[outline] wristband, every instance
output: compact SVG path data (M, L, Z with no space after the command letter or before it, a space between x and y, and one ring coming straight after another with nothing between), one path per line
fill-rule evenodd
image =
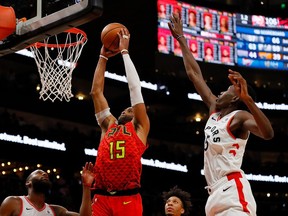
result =
M122 55L123 53L124 52L130 53L129 52L127 49L123 49L120 51Z
M83 185L83 186L91 188L91 185L90 185L86 183L82 183Z
M99 55L99 57L105 59L107 62L108 60L108 58L107 57L103 55Z
M177 40L182 37L184 37L183 33L182 35L177 36L176 40Z

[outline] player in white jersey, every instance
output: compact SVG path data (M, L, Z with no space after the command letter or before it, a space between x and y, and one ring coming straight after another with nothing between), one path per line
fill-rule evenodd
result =
M21 204L22 208L21 213L20 212L19 216L29 216L27 215L31 216L35 215L40 216L55 216L54 210L53 210L51 206L46 203L40 208L36 208L31 202L28 198L27 196L19 196L20 200L21 198L22 206Z
M51 188L51 182L48 177L48 174L42 170L37 169L28 176L26 180L26 186L28 190L28 194L25 196L9 196L5 198L1 205L0 210L0 216L79 216L80 214L76 212L69 211L65 208L61 206L49 204L45 203L46 196ZM83 183L87 177L82 177L83 187L91 187ZM82 169L85 171L85 168Z
M203 78L201 70L189 49L183 31L183 24L179 14L173 14L170 18L169 27L172 34L179 42L181 47L185 69L187 74L203 101L208 106L210 116L205 127L204 160L204 172L207 184L208 193L210 194L205 207L206 216L242 216L247 215L256 216L256 204L249 183L245 177L244 173L241 169L242 161L246 145L250 132L257 136L267 140L273 138L274 132L270 122L263 112L257 107L253 99L248 91L248 87L245 79L236 71L229 70L228 77L232 84L227 90L221 93L218 97L213 94ZM243 103L248 110L238 109Z

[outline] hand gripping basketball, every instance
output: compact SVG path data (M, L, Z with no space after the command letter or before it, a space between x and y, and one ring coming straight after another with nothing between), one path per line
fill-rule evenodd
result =
M129 32L128 30L123 24L119 23L110 23L104 27L101 33L101 41L105 48L111 51L119 51L119 38L118 33L119 33L121 29L125 28L126 29L128 34L123 35L123 38L128 39L130 38L128 36Z

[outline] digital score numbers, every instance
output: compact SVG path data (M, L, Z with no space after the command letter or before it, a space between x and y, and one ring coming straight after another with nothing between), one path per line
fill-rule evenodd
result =
M246 66L258 68L284 70L288 70L288 20L283 20L279 18L274 18L257 15L236 14L236 27L237 49L236 55L237 57L236 61L239 66Z

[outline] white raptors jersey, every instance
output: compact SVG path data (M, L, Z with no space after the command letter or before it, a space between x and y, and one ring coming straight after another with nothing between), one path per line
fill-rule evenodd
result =
M246 140L235 138L230 131L230 124L234 116L239 110L237 110L228 114L222 118L220 118L220 113L212 113L207 122L204 130L205 134L204 151L204 172L205 176L208 186L210 186L217 182L221 177L225 176L229 173L242 171L241 169L242 161L248 137Z
M26 196L20 196L20 197L22 201L22 210L20 216L55 216L55 214L51 207L47 204L45 203L44 207L40 209L38 209L30 202Z

